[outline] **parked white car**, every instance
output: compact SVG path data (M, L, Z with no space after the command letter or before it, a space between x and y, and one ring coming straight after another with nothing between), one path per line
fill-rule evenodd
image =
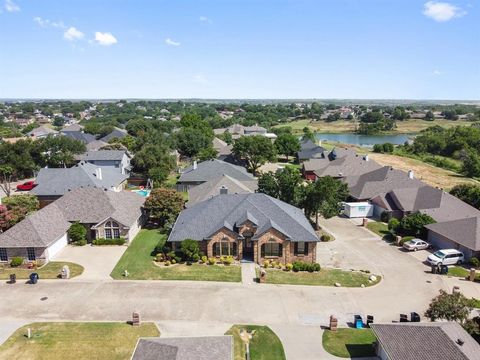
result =
M414 238L414 239L407 241L403 244L403 248L409 251L414 251L427 249L431 246L430 245L429 243L425 241L420 239Z
M452 265L461 264L464 260L464 254L458 250L452 249L443 249L438 251L428 256L427 261L430 265L440 266L443 265Z

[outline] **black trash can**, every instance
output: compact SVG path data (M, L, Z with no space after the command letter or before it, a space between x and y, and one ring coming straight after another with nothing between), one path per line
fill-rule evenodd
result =
M31 273L30 276L30 282L31 284L35 284L37 283L39 278L38 273Z
M432 274L436 274L438 270L438 267L436 265L432 265L431 268L431 272Z
M400 314L400 322L409 322L407 314Z
M445 275L448 274L448 266L444 265L442 265L440 269L440 273Z
M16 274L12 273L11 275L10 273L10 279L9 283L11 284L15 284L16 282Z
M370 327L370 323L371 325L374 321L374 316L370 315L367 315L367 327Z
M411 312L410 316L411 322L420 322L420 316L419 314L415 312Z

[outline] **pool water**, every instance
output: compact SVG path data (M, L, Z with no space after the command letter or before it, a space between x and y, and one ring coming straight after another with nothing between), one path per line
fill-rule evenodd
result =
M144 197L148 197L150 193L150 190L132 190L135 192L140 195Z

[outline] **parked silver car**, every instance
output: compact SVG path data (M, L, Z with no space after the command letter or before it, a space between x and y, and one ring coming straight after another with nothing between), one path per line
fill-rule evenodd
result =
M423 240L415 238L406 242L403 244L403 248L409 251L414 251L428 249L431 245L427 242Z

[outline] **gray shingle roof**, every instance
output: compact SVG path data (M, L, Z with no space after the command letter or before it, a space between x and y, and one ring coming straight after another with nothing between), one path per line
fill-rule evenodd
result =
M306 140L301 142L301 147L300 151L296 154L299 160L324 158L324 155L325 150L323 147L319 146L312 141L310 140Z
M241 181L254 181L254 176L248 173L245 168L216 159L213 159L198 163L196 170L191 166L184 170L178 181L179 183L186 182L206 182L224 174Z
M50 134L58 134L58 131L46 126L41 126L34 129L27 133L27 136L36 137L46 136Z
M87 161L91 160L95 161L96 160L114 160L121 161L126 154L127 154L125 150L100 150L96 151L88 151L85 153L77 156L76 158L79 160L83 160Z
M100 140L95 140L87 144L86 145L87 151L96 151L105 146L109 144Z
M241 224L245 218L253 218L257 220L255 224L259 230L256 234L260 234L260 230L265 231L270 227L274 227L293 241L300 241L315 242L320 240L301 210L279 200L261 193L252 194L238 194L218 195L208 200L199 203L183 211L178 218L169 237L169 241L181 241L188 238L200 241L208 238L223 227L235 231L235 227Z
M111 140L115 138L121 139L122 138L128 135L126 131L115 127L113 131L109 134L98 140L100 140L107 143Z
M83 130L83 126L79 124L71 124L73 125L68 125L63 127L61 130L62 134L64 132L77 131L81 131Z
M231 336L207 336L205 337L189 337L167 338L144 338L139 340L131 360L233 360L233 340Z
M323 167L314 170L315 175L319 177L325 176L340 177L358 176L380 168L382 167L374 161L359 155L354 154L342 157L329 161L322 163Z
M457 243L475 251L480 251L480 216L475 216L466 218L426 225L425 228L426 228L447 238Z
M127 179L128 175L119 173L117 169L111 168L101 168L102 176L100 180L96 175L96 171L99 167L85 162L81 162L70 168L45 168L41 169L36 179L37 186L32 191L35 195L42 196L56 196L65 194L67 191L81 187L98 187L108 189L117 186Z
M12 227L3 233L0 233L0 247L32 247L45 248L64 235L71 225L65 218L61 209L54 202L40 210L28 216L23 220Z
M227 156L231 154L233 146L228 144L222 140L217 138L218 137L214 137L213 142L213 147L216 151L217 149L218 155L216 156Z
M219 194L220 188L224 187L227 188L229 194L242 194L253 193L258 188L258 184L256 180L246 181L239 181L227 175L221 175L217 177L197 186L190 188L188 192L189 196L189 200L185 207L190 207L197 203L208 199Z
M387 354L390 360L480 360L480 346L458 323L452 322L446 323L427 323L405 324L370 324L379 342ZM463 346L457 343L458 338L464 341Z
M357 199L370 199L380 194L389 192L394 189L420 187L424 186L424 183L416 179L410 179L407 173L399 170L396 170L388 166L387 166L356 176L350 176L343 179L349 187L350 193L351 196Z
M63 135L72 139L80 141L86 144L88 144L96 140L95 136L91 134L82 132L83 131L65 131L67 132L62 132Z
M133 192L125 191L118 192L108 191L97 188L79 188L67 193L59 199L27 217L19 223L0 235L0 247L47 247L66 233L73 222L77 221L88 224L96 224L110 218L127 227L131 227L142 214L142 208L145 198Z

